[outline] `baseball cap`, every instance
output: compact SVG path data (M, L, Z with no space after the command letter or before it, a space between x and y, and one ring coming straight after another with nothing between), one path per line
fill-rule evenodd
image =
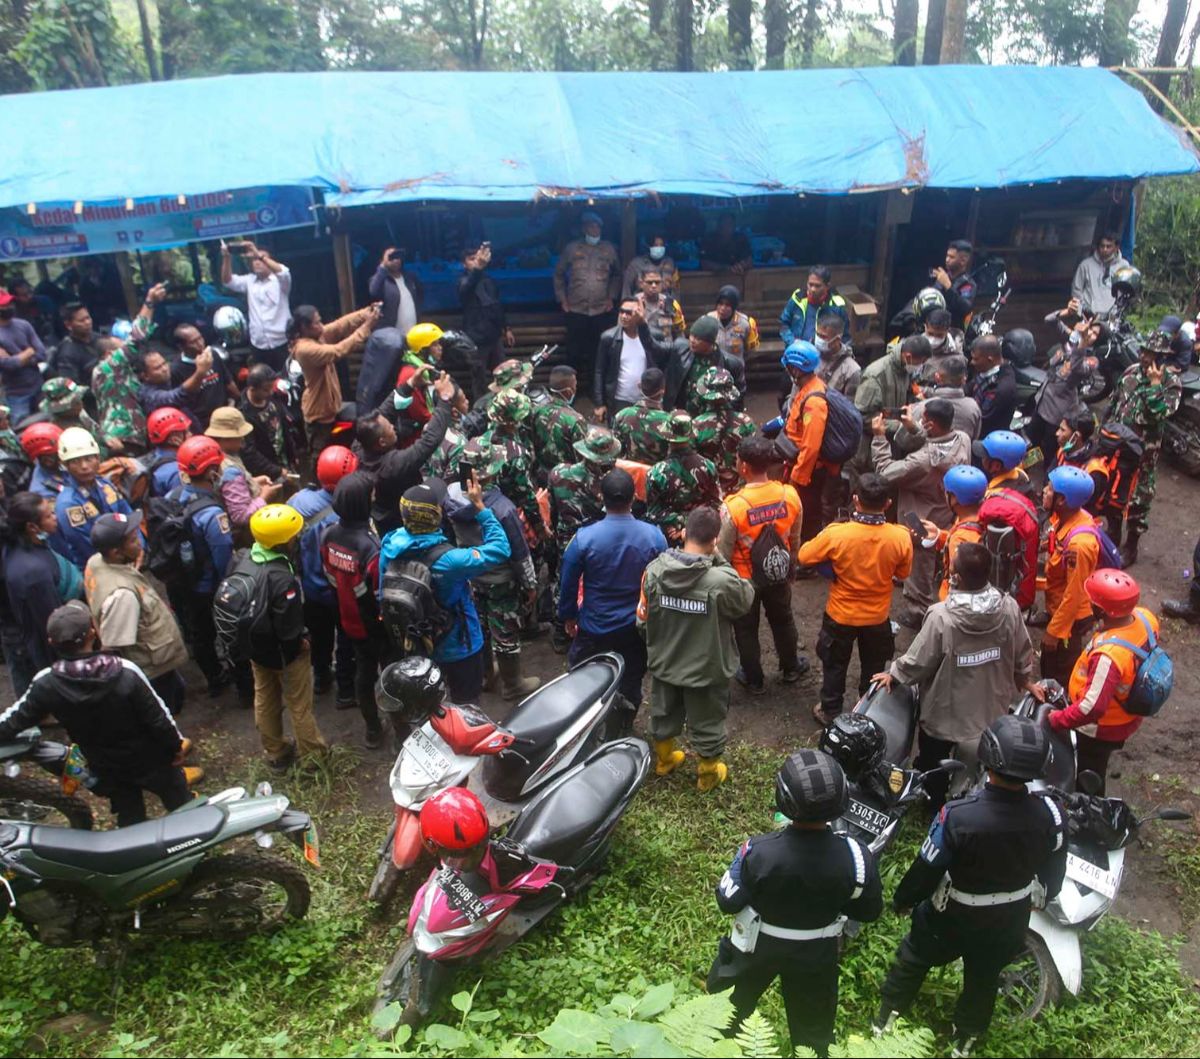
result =
M70 647L80 645L87 636L93 625L92 615L87 605L80 600L73 600L53 610L47 621L46 632L48 641L55 647Z
M121 545L123 541L136 532L142 521L142 512L134 512L129 515L121 513L106 513L97 518L91 527L90 538L92 546L100 553Z
M11 293L6 290L0 289L0 309L6 308L13 303L14 299Z

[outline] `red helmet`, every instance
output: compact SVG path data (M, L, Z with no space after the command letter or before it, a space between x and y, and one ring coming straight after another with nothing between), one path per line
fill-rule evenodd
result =
M343 446L337 445L327 447L321 452L316 464L316 478L325 489L332 491L342 478L356 471L358 466L358 459L351 450Z
M1140 588L1136 580L1126 572L1109 568L1094 571L1086 580L1084 587L1087 595L1092 604L1111 617L1126 617L1132 614L1140 599Z
M171 407L161 407L152 412L147 419L147 431L149 439L154 445L163 444L172 433L191 431L191 421L181 410Z
M224 459L224 453L216 441L204 435L198 435L188 439L178 448L177 457L179 469L190 477L196 477L208 470L221 464Z
M48 422L43 422L32 425L24 430L20 436L21 447L30 459L35 459L40 456L52 453L57 454L58 441L63 431L59 426Z
M419 821L423 843L436 850L459 851L469 850L485 840L490 833L490 825L484 805L474 793L462 787L452 787L438 793L424 803L420 811Z

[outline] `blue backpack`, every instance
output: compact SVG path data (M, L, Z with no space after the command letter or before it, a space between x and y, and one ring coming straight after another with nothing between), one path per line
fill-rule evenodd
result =
M1069 532L1061 543L1064 551L1072 538L1080 532L1091 533L1095 538L1099 546L1099 553L1096 569L1122 569L1122 562L1119 549L1106 532L1097 525L1077 527Z
M1124 707L1131 715L1148 717L1156 715L1169 698L1173 685L1173 663L1170 657L1160 645L1149 623L1143 615L1135 612L1147 635L1147 644L1144 649L1120 638L1108 637L1102 642L1119 644L1129 650L1140 660L1129 697Z

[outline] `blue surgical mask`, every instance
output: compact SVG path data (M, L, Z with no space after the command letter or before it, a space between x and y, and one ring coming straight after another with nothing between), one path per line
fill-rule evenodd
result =
M650 258L655 261L660 261L665 256L666 252L665 246L654 246L650 248L649 253Z
M601 238L599 235L585 235L585 242L589 245L595 246L600 242Z

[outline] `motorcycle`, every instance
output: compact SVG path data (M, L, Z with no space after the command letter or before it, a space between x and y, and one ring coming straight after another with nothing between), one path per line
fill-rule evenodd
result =
M42 739L40 729L34 727L19 733L12 742L0 745L0 819L61 826L88 831L95 825L92 809L77 793L78 788L90 779L77 749L54 741ZM22 761L33 762L57 778L57 782L22 773Z
M1133 326L1125 318L1132 304L1133 295L1123 292L1117 294L1115 303L1106 315L1097 319L1103 324L1103 333L1091 351L1098 361L1098 369L1090 374L1080 386L1080 396L1085 403L1094 404L1107 398L1112 392L1121 376L1128 367L1138 362L1142 338Z
M1183 393L1178 411L1165 423L1162 448L1163 454L1170 462L1189 475L1200 478L1200 372L1190 366L1182 372L1180 377Z
M456 967L491 957L520 939L561 904L584 889L601 872L616 825L650 772L651 752L646 743L633 737L607 743L538 793L514 818L504 838L488 842L476 867L462 870L444 863L434 868L414 897L407 924L407 936L379 981L375 1011L379 1012L394 1003L402 1005L400 1024L417 1025L426 1019L452 979Z
M295 843L314 867L320 867L316 831L309 815L289 808L288 799L262 784L254 797L235 787L207 799L198 799L162 817L116 830L90 832L0 821L0 884L8 903L0 902L0 917L11 911L33 938L51 947L118 942L131 933L170 937L239 938L270 932L307 913L311 893L304 872L290 861L268 854L209 855L218 847L237 838L252 835L259 847L270 847L277 831Z
M406 737L388 779L394 803L394 819L379 854L379 864L367 898L386 906L403 877L423 856L419 825L420 807L434 794L449 787L466 784L485 803L493 827L501 827L514 817L522 804L551 781L591 754L599 745L624 668L623 660L615 654L596 655L531 693L499 724L473 708L444 703Z
M1005 306L1013 290L1008 282L1006 263L1001 257L987 257L971 275L980 294L991 291L993 299L991 304L980 310L973 311L965 333L964 350L968 352L976 338L995 333L997 315Z

